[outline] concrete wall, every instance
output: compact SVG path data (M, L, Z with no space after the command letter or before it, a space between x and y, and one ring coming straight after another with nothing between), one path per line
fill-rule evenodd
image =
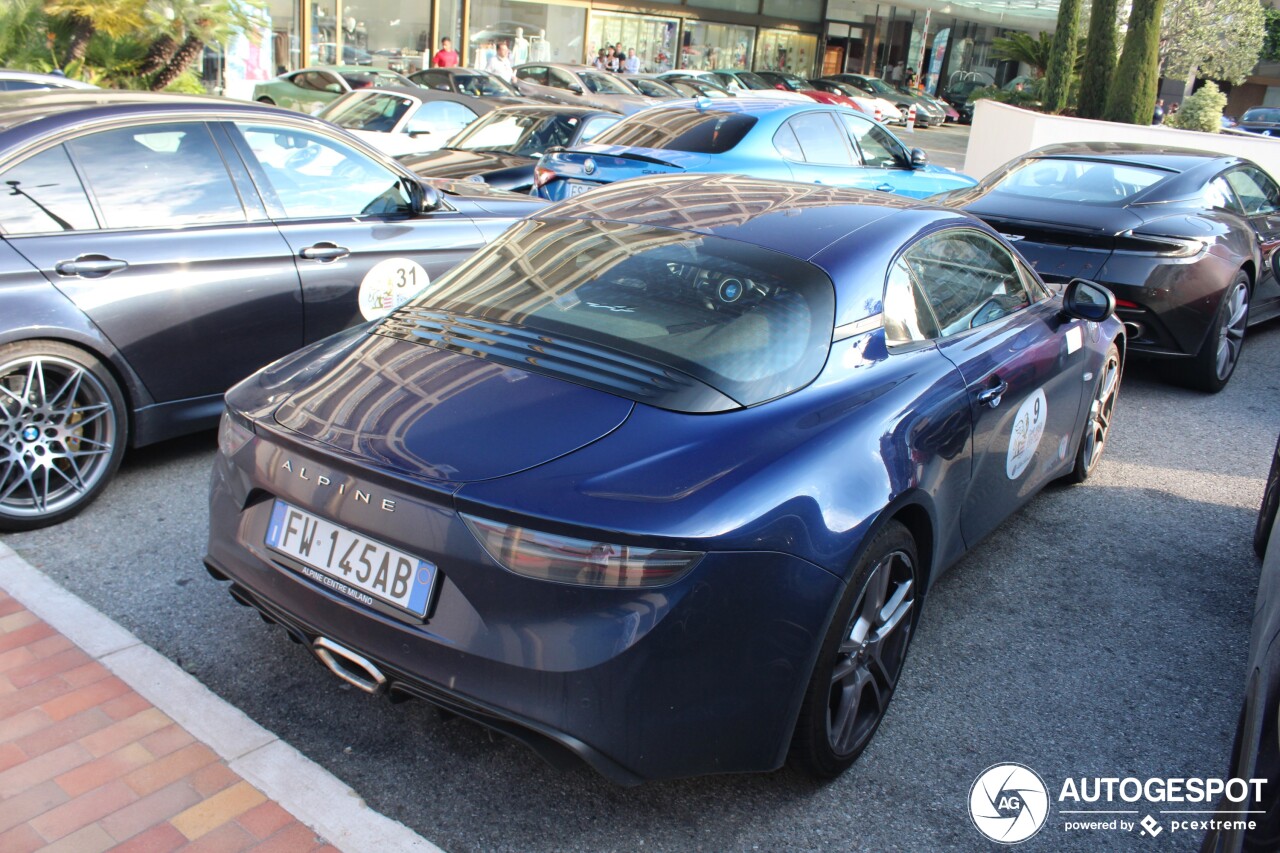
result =
M1160 126L1141 126L1042 114L986 99L977 101L963 172L980 179L1002 165L1034 149L1056 143L1092 141L1119 141L1198 149L1235 155L1251 159L1280 180L1280 138L1257 137L1234 134L1211 134L1181 130Z

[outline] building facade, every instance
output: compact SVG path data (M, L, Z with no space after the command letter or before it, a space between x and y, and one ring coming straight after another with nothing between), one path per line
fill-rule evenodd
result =
M249 67L269 76L310 65L337 64L386 67L407 74L428 66L442 39L448 37L464 65L483 67L500 42L507 42L514 64L530 61L588 62L606 45L634 48L643 71L656 72L677 68L704 69L785 70L807 77L848 71L902 80L911 68L926 87L937 92L955 75L974 74L998 78L1003 70L990 54L991 40L1005 31L1053 29L1058 0L997 0L993 2L918 0L878 3L873 0L684 0L680 2L643 2L639 0L268 0L263 42ZM255 81L227 81L227 94L235 95Z

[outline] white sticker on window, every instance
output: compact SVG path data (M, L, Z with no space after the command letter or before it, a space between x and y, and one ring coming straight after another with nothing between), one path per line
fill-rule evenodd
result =
M1065 335L1068 356L1081 348L1083 340L1081 327L1078 325L1074 325L1068 329Z
M1047 402L1043 389L1038 389L1025 399L1014 417L1006 464L1006 472L1009 479L1017 479L1027 468L1034 456L1045 430L1047 415Z
M361 281L358 298L360 312L366 320L374 320L383 317L426 289L429 284L429 276L423 267L412 259L390 258L379 262L371 268Z

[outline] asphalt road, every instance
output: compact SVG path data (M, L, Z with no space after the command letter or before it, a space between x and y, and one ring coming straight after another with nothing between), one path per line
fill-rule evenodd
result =
M1209 397L1163 384L1151 370L1133 366L1124 381L1111 445L1096 477L1084 486L1049 488L941 579L929 596L897 696L873 744L849 774L824 787L789 773L707 778L620 789L584 770L555 772L523 748L464 721L443 722L423 703L390 704L344 687L283 634L235 604L200 566L206 532L205 489L215 436L205 434L130 453L117 480L92 508L59 528L4 537L14 549L354 787L373 805L451 851L770 850L990 850L971 826L965 803L976 774L996 762L1017 761L1036 769L1055 791L1068 776L1209 776L1223 773L1241 693L1245 644L1259 567L1248 543L1270 451L1280 425L1280 322L1252 330L1239 371L1225 392ZM1166 832L1158 841L1113 833L1066 833L1056 815L1024 850L1195 849L1195 838Z

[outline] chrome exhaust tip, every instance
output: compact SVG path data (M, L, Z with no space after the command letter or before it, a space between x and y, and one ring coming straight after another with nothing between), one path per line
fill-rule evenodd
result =
M387 679L372 663L362 656L324 637L318 637L312 644L312 650L330 671L339 678L367 693L378 694L386 688Z

